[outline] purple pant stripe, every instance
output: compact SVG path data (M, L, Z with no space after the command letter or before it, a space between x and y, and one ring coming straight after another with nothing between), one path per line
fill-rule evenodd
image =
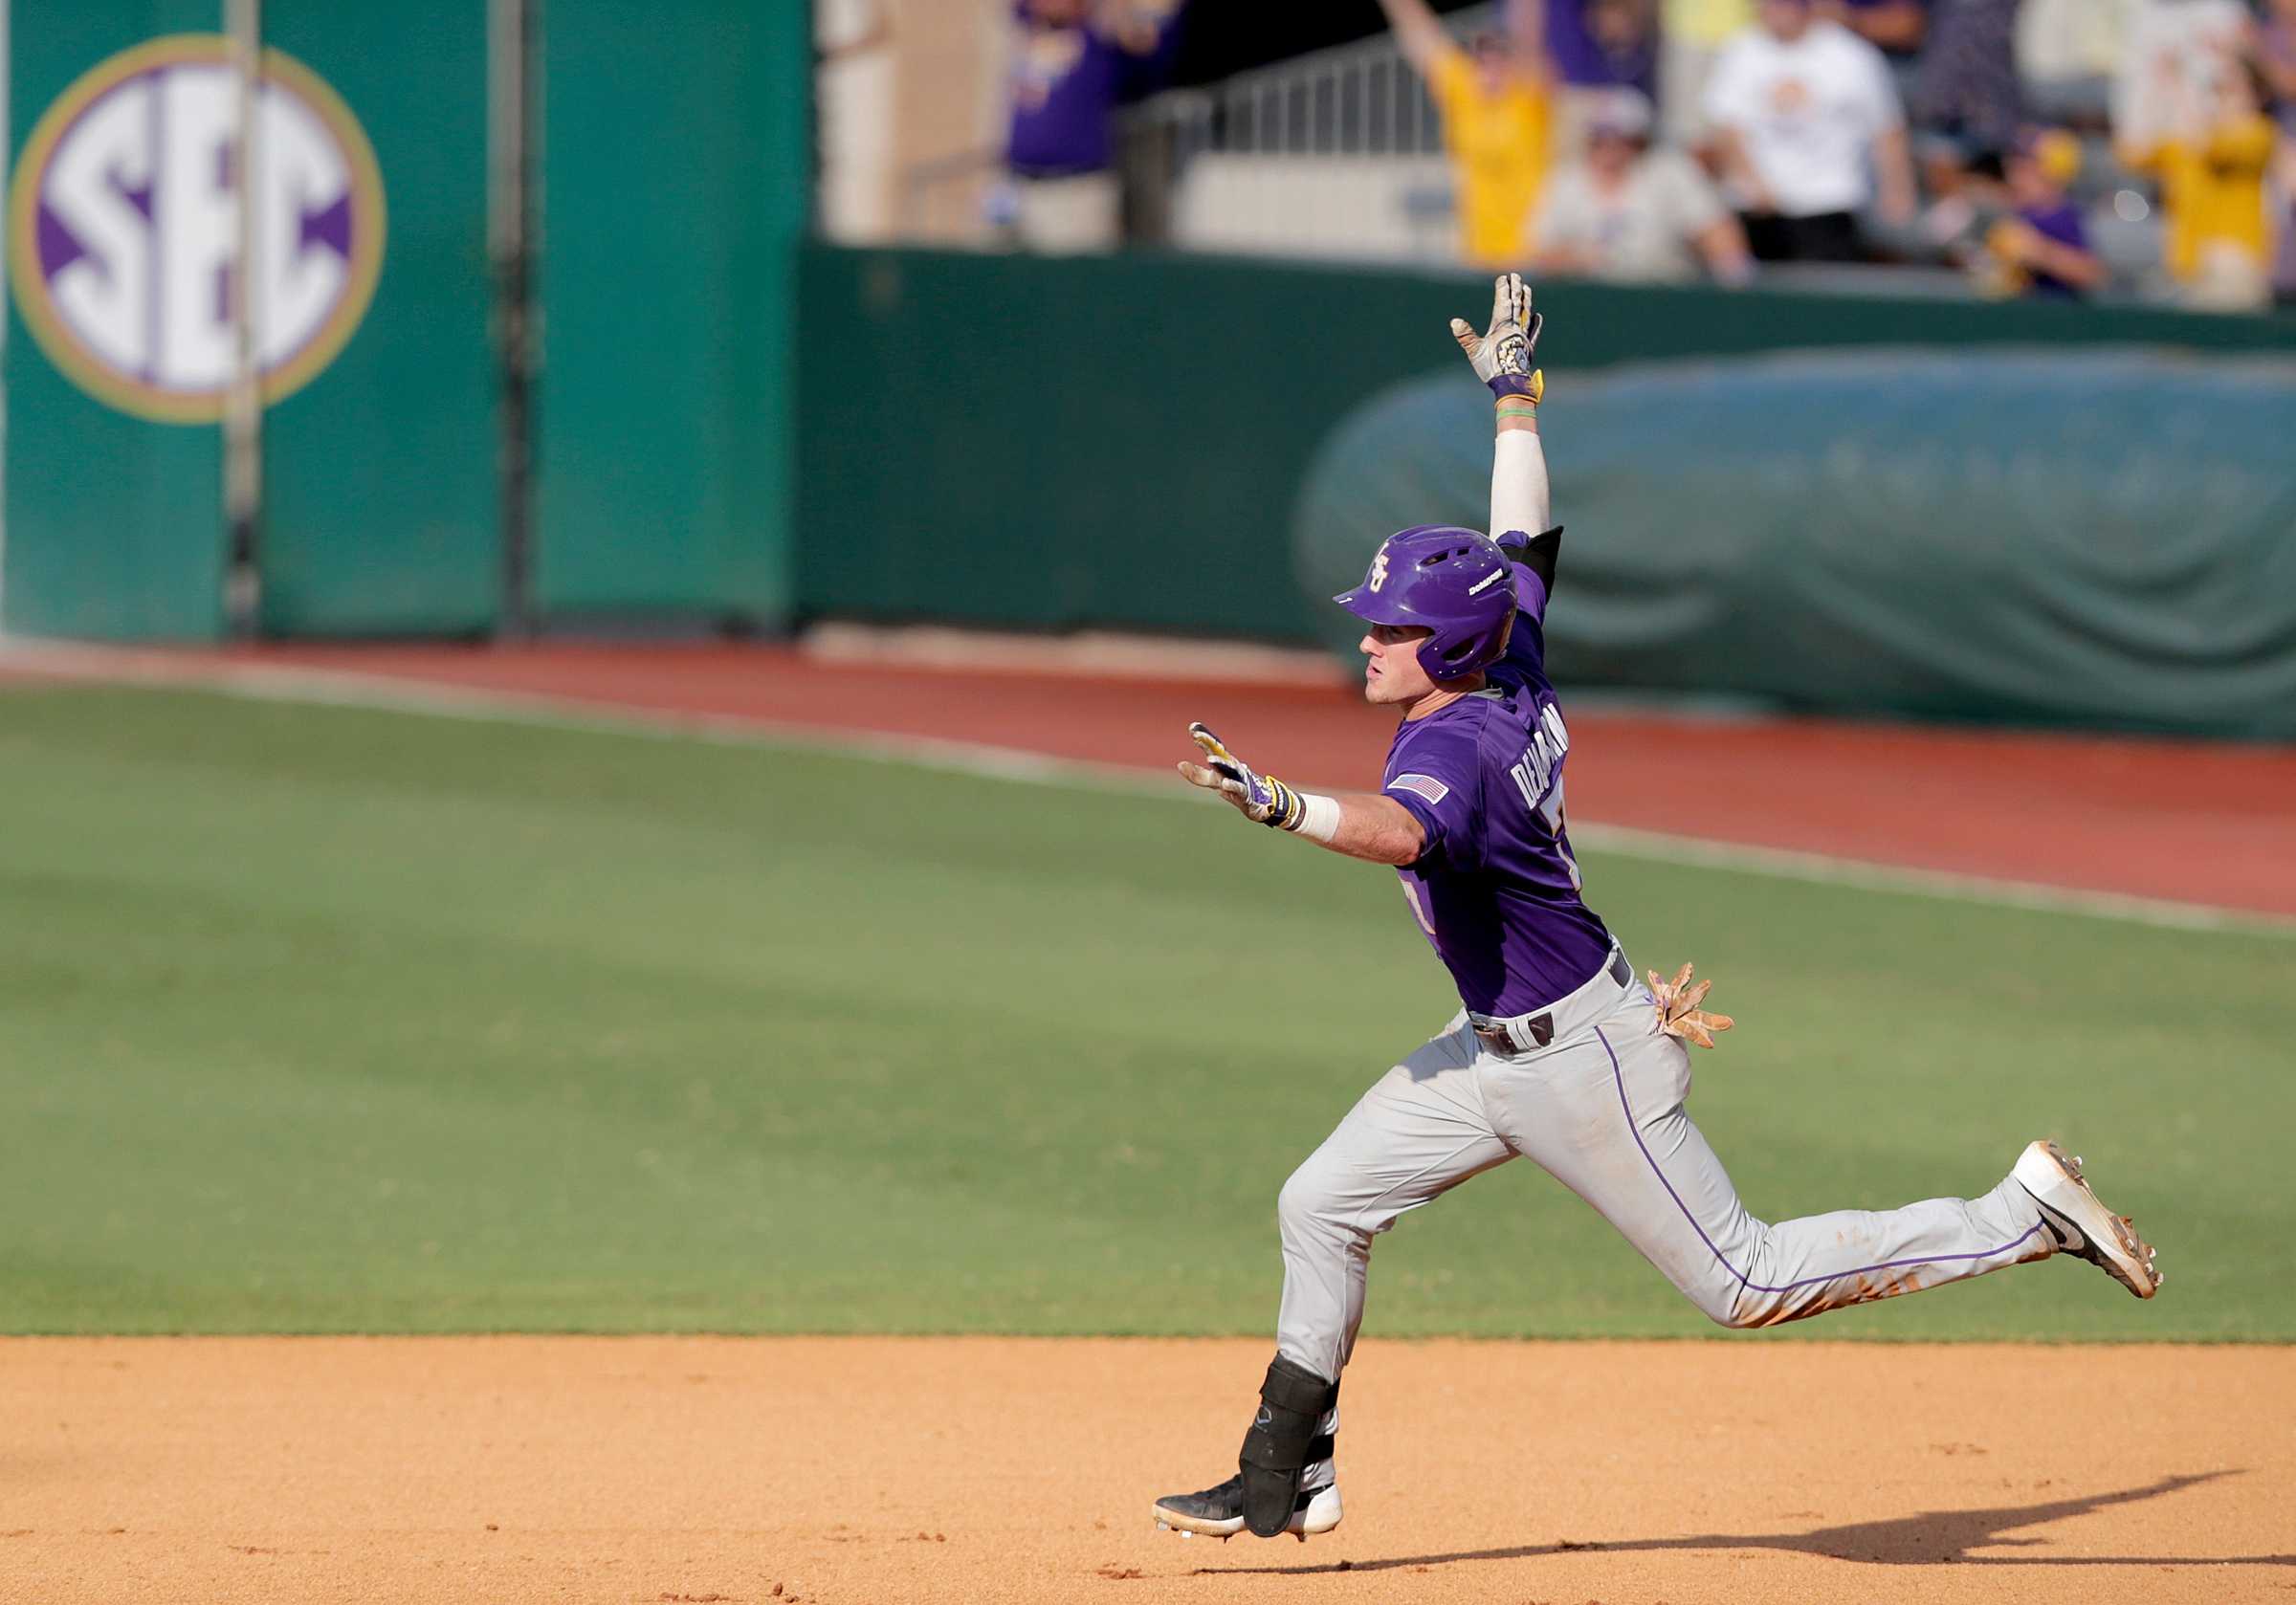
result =
M1879 1269L1957 1261L1988 1259L2021 1245L2042 1230L2039 1222L2020 1237L1998 1247L1970 1254L1915 1257L1862 1265L1777 1286L1752 1283L1747 1273L1732 1265L1681 1198L1642 1138L1624 1088L1622 1066L1603 1031L1598 1026L1595 1032L1610 1058L1625 1121L1647 1164L1688 1222L1717 1260L1748 1290L1777 1294Z

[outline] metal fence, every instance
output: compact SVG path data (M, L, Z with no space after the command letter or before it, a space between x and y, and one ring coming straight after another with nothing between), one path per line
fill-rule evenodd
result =
M1165 91L1126 111L1120 123L1127 147L1146 143L1170 152L1178 165L1206 149L1244 155L1321 156L1424 156L1441 152L1441 125L1431 99L1391 34L1320 51L1236 76L1212 87ZM1445 19L1455 33L1469 33L1497 25L1495 3L1452 13Z
M1203 155L1292 158L1423 158L1442 153L1440 117L1423 82L1389 33L1370 39L1310 54L1237 76L1213 86L1166 91L1127 109L1118 121L1118 162L1125 180L1128 234L1136 240L1165 242L1171 238L1175 193L1194 160ZM1497 25L1497 4L1484 4L1448 15L1446 22L1459 36Z
M1426 157L1442 152L1441 121L1426 90L1389 33L1312 53L1210 85L1165 91L1126 109L1118 118L1117 161L1126 182L1128 236L1152 242L1168 239L1173 191L1196 157L1207 153L1259 156ZM980 193L998 164L997 152L982 149L915 165L900 174L902 231L913 239L960 238L978 229ZM1457 37L1498 25L1498 7L1489 3L1447 14L1445 21Z

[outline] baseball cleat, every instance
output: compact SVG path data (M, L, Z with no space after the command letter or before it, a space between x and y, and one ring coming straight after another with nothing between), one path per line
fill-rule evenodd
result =
M2155 1250L2142 1240L2130 1218L2112 1215L2085 1181L2079 1156L2068 1158L2055 1143L2038 1139L2027 1146L2011 1174L2034 1200L2060 1252L2067 1252L2099 1266L2140 1299L2152 1298L2165 1280L2154 1266Z
M1184 1539L1199 1534L1225 1539L1246 1530L1241 1475L1212 1488L1196 1493L1166 1496L1157 1501L1152 1511L1158 1529L1178 1530ZM1342 1515L1341 1501L1335 1483L1299 1491L1292 1518L1284 1530L1303 1542L1308 1535L1325 1533L1339 1525Z

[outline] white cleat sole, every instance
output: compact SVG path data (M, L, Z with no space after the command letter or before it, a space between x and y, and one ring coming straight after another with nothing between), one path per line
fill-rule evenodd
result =
M2079 1157L2069 1157L2053 1142L2038 1140L2028 1144L2011 1174L2042 1209L2060 1241L2060 1249L2095 1263L2140 1299L2152 1298L2164 1279L2154 1264L2155 1250L2141 1239L2129 1218L2115 1215L2101 1202L2084 1178Z
M1303 1542L1309 1536L1328 1532L1339 1525L1344 1511L1336 1483L1314 1493L1302 1509L1296 1510L1284 1531ZM1247 1531L1242 1515L1217 1520L1190 1516L1169 1508L1160 1503L1151 1507L1157 1529L1177 1531L1183 1539L1201 1535L1226 1539Z

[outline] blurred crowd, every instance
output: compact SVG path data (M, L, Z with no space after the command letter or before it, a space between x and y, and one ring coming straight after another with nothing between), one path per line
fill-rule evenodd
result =
M1422 0L1380 0L1401 53L1424 81L1451 161L1460 254L1475 263L1625 279L1749 282L1765 263L1866 261L1951 266L1988 294L2079 298L2109 286L2225 311L2296 298L2296 0L1503 0L1483 31L1461 38ZM1182 0L1016 0L1005 167L997 221L1015 245L1089 250L1115 239L1119 200L1110 134L1115 108L1154 79L1172 44Z

